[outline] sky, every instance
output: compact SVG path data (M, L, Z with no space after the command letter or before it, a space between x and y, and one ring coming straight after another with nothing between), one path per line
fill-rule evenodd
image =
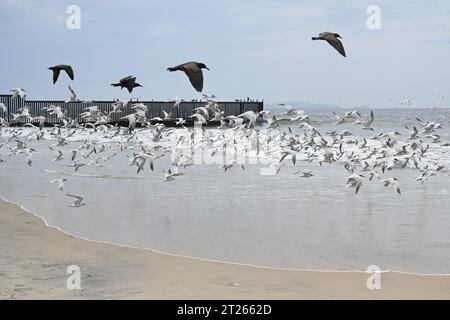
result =
M201 97L191 86L186 76L180 72L170 73L165 68L187 61L201 61L209 67L210 71L204 70L205 83L203 93L216 95L220 101L249 97L274 103L292 100L331 104L346 107L363 105L382 107L411 99L415 107L445 106L450 99L450 0L386 0L318 0L314 1L266 0L205 0L127 1L105 0L88 1L80 0L0 0L0 36L1 42L0 77L0 93L5 94L12 88L21 87L28 91L27 99L67 99L69 83L81 99L127 99L132 98L165 100L176 95L187 100ZM348 58L343 58L325 42L311 41L311 37L324 30L341 34ZM126 91L111 87L110 83L131 74L144 86L135 90L131 95ZM54 86L49 66L57 64L71 64L75 72L75 80L71 81L63 74ZM369 29L366 23L369 16L367 9L371 4L380 7L381 29ZM66 11L70 5L79 5L81 29L67 29L66 22L70 15ZM445 95L445 100L436 96Z

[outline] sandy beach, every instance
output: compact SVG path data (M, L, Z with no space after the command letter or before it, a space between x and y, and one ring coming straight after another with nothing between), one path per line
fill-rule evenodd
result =
M11 203L0 201L0 284L0 299L7 299L349 299L353 298L370 299L450 299L450 276L422 276L388 272L381 275L381 290L368 290L365 283L369 274L361 273L291 271L267 269L204 261L155 253L150 251L92 242L67 235L57 229L46 226L42 220ZM70 290L66 288L67 266L77 264L81 269L81 290Z

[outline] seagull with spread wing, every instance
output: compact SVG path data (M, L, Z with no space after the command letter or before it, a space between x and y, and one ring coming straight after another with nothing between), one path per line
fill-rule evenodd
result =
M69 204L69 207L81 207L87 204L83 202L83 197L78 195L66 194L66 196L71 197L75 200L73 202L70 206Z
M343 39L342 38L339 34L335 33L327 32L321 32L318 37L312 37L312 40L322 40L326 41L343 56L346 57L346 55L343 44L342 43L339 39L339 38Z
M22 88L14 88L10 90L12 93L12 99L14 99L18 97L22 98L20 99L25 99L26 97L26 90Z

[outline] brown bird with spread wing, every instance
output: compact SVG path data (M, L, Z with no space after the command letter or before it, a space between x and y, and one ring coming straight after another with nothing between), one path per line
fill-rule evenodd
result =
M137 87L141 87L143 86L136 82L136 77L130 75L121 79L118 83L115 83L111 84L111 86L116 87L120 87L121 89L125 88L130 92L128 93L132 93L133 89Z
M342 38L339 34L335 33L327 32L323 32L319 34L319 37L312 37L312 40L325 40L343 56L346 57L346 55L343 44L342 43L339 39L339 38L343 39Z
M170 67L166 69L171 72L176 71L183 71L188 77L193 87L200 93L203 89L203 76L202 69L206 69L209 70L209 69L205 64L193 61L189 62L187 62L174 67Z
M53 84L55 84L58 79L59 75L61 71L65 71L71 80L74 80L74 73L72 67L69 65L60 64L52 67L50 67L47 69L52 70L53 74Z

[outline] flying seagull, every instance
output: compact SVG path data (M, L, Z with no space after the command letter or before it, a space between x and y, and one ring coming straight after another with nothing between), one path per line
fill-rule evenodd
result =
M83 202L83 197L78 195L66 194L66 196L71 197L75 200L74 201L71 205L68 206L73 207L80 207L85 205L87 204Z
M111 86L116 87L121 87L121 89L126 88L130 92L128 93L132 93L133 89L137 87L141 87L143 86L136 82L136 77L134 77L131 75L121 79L118 83L111 84Z
M209 69L205 64L197 62L191 61L192 62L187 62L176 66L167 68L167 70L171 72L176 71L183 71L188 77L192 85L195 89L196 91L201 92L203 88L203 76L202 69L206 69L209 70Z
M5 113L7 113L7 108L5 104L0 102L0 110L4 112Z
M382 180L382 182L385 187L390 186L392 186L400 196L401 194L401 192L400 187L398 181L400 180L396 178L388 178L390 179L386 179Z
M70 86L71 85L68 85L69 93L70 91L69 98L69 99L64 102L68 103L75 102L80 102L80 101L77 97L76 93L75 92Z
M20 96L21 99L25 99L26 95L26 90L22 88L14 88L10 90L12 93L12 99L14 99Z
M55 84L58 79L59 75L62 70L65 71L71 80L74 80L74 73L72 67L69 65L60 64L52 67L49 67L48 69L53 71L53 84Z
M294 172L294 174L298 174L301 173L300 177L305 178L309 178L314 176L311 171L302 171L304 172L296 171L298 172Z
M374 120L374 114L372 109L370 115L371 116L367 119L363 119L360 115L357 114L355 117L355 122L352 124L357 125L359 124L362 125L362 129L369 130L374 130L371 126Z
M342 42L338 39L343 37L336 33L327 32L323 32L319 34L319 37L312 37L312 40L324 40L326 41L338 51L342 56L346 57L346 55Z
M64 182L65 182L68 180L64 178L59 178L61 179L56 179L49 181L52 183L58 183L58 189L61 191L63 191L64 187Z

